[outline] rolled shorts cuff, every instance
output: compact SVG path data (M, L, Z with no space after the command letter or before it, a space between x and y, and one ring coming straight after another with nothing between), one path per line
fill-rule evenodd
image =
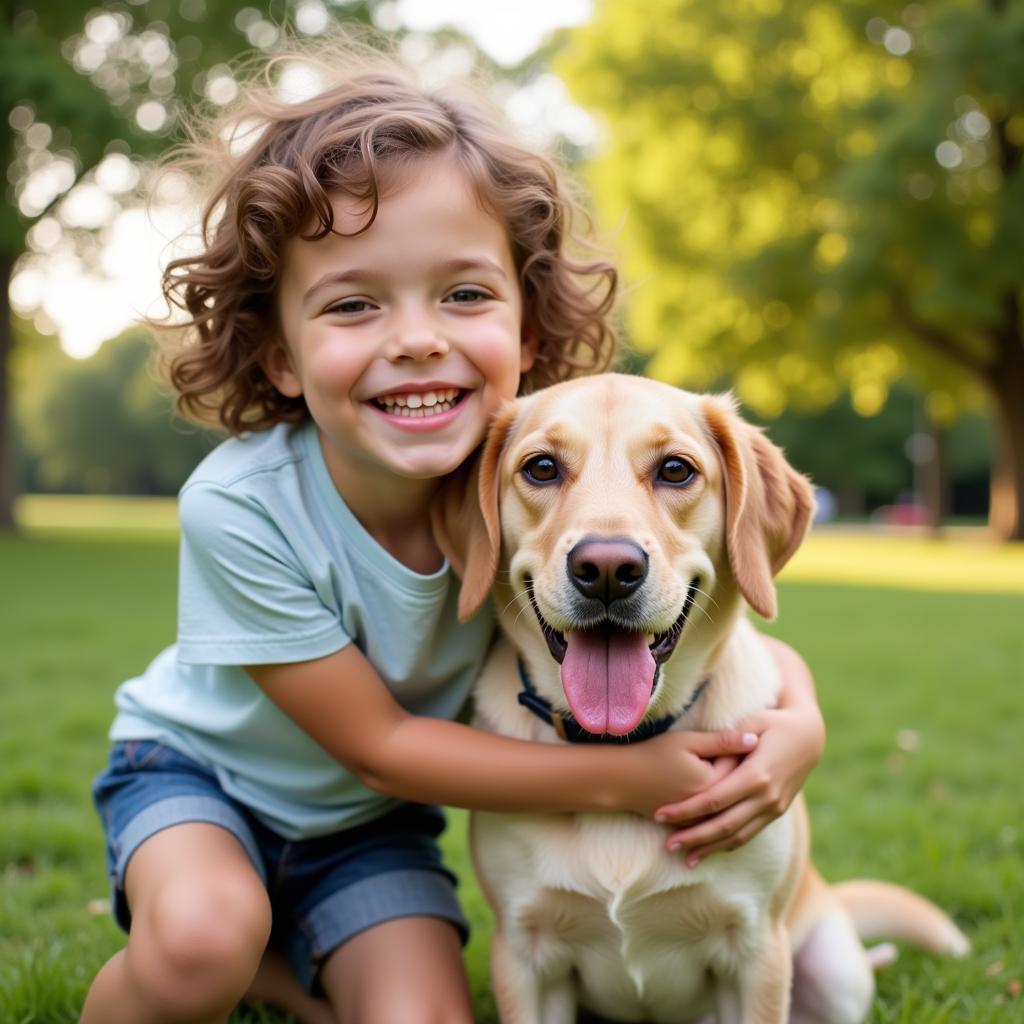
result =
M247 823L231 806L216 798L192 794L183 794L165 798L143 809L129 821L118 838L118 850L114 870L115 889L123 891L125 874L130 858L144 841L164 829L187 823L208 823L224 828L239 840L264 884L268 882L266 870L255 839Z
M317 905L306 915L293 935L289 957L307 991L313 991L319 970L328 956L344 943L366 929L390 920L416 916L436 917L450 922L458 931L463 945L468 939L469 925L459 905L451 878L446 872L420 869L399 869L366 878L334 893Z

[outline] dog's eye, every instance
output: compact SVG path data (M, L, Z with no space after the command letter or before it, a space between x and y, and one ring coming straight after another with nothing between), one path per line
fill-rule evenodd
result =
M696 474L696 470L694 466L684 459L677 457L668 457L661 464L657 473L657 479L662 482L675 485L684 485L692 481Z
M531 483L544 484L554 482L559 478L559 471L558 466L554 459L546 455L540 455L532 458L526 462L522 468L522 473Z

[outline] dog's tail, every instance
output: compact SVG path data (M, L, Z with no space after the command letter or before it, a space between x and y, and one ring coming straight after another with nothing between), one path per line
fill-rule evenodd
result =
M832 885L833 893L853 920L857 933L862 940L885 938L903 940L940 955L963 957L970 951L969 941L945 912L925 898L901 886L874 880L852 880ZM892 947L877 947L880 955L879 966L888 959L881 951Z

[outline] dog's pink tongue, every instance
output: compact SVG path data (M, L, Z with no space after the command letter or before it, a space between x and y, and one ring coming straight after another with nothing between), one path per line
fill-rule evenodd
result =
M646 711L653 687L656 664L642 633L599 629L566 633L567 650L561 666L561 680L572 714L583 728L594 734L624 735L636 728Z

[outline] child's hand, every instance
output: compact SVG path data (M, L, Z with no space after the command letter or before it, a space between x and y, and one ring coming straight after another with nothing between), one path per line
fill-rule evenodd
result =
M759 743L754 729L743 729L712 732L688 731L672 731L627 748L617 748L615 752L628 758L629 770L619 774L619 784L625 784L626 794L620 807L650 816L668 800L678 798L680 794L692 794L684 803L697 797L721 780L738 762L739 757L752 751Z
M787 809L824 751L825 727L815 696L813 681L805 663L790 647L772 638L763 637L783 676L778 708L757 712L741 722L737 728L758 734L757 748L737 766L731 757L716 765L717 777L703 791L683 801L660 807L655 819L686 827L670 835L667 842L671 850L686 850L687 865L693 867L713 852L734 849L744 844Z

